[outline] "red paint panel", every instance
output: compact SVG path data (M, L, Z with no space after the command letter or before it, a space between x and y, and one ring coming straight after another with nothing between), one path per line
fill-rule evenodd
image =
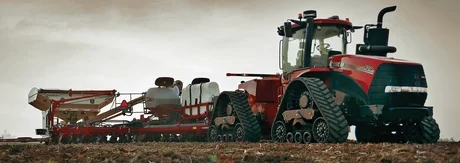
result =
M207 132L207 129L208 125L204 123L197 123L192 126L191 124L184 124L184 126L179 125L171 126L160 127L146 128L142 128L132 129L131 128L130 133L168 133L168 132L180 134L195 132Z
M330 70L329 68L325 67L310 67L312 68L307 68L299 69L294 71L291 76L293 76L290 78L294 79L301 76L302 75L306 73L310 73L315 72L315 73L320 72L329 72Z
M72 134L75 135L86 134L84 135L101 134L105 134L114 133L119 134L128 133L130 129L126 128L116 127L74 127L76 128L68 127L61 127L63 128L58 128L52 133L56 135L61 134L64 136Z
M239 84L238 88L241 89L243 89L247 91L250 95L255 96L256 96L257 84L256 80L258 79L254 79L254 80L247 81L243 83Z
M281 84L280 82L280 78L279 77L277 78L272 78L256 79L248 81L244 83L239 84L238 88L246 90L249 94L251 99L250 98L250 102L252 100L255 102L276 102L277 100L277 92L278 88Z
M340 25L347 26L350 28L352 27L352 23L348 21L344 20L336 19L316 19L314 20L315 24L321 25L324 24L336 24ZM297 24L292 24L292 26L293 28L298 27L300 26Z
M354 69L358 67L370 66L375 72L379 66L384 63L401 64L421 65L418 63L403 60L388 58L375 56L353 55L345 54L343 55L336 55L331 58L329 63L334 62L338 62L343 63L346 65L352 65L353 69L349 66L341 67L337 67L333 66L331 69L334 71L340 72L345 74L356 80L356 81L363 89L367 93L371 84L372 80L374 76L373 74L362 71Z
M174 124L166 126L157 126L150 128L139 128L133 129L118 127L77 127L73 128L71 127L64 127L56 129L54 133L56 135L62 134L64 136L71 135L77 135L84 134L85 136L89 136L95 134L108 134L113 133L117 134L140 133L166 133L171 132L180 134L192 132L207 132L208 125L204 123L197 123L193 124L180 124L174 125Z
M257 93L255 101L258 102L276 102L277 100L277 91L279 86L281 85L280 80L267 79L263 79L261 80L256 80L257 82Z

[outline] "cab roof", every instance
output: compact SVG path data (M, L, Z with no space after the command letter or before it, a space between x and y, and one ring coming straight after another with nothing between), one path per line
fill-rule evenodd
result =
M315 24L318 25L335 25L340 26L346 29L347 30L352 29L353 27L352 23L348 20L348 18L345 20L340 19L338 16L331 16L333 17L325 18L320 18L314 19ZM295 31L306 27L306 23L305 21L297 20L290 20L292 25L292 29ZM284 34L284 27L282 26L278 28L278 34L281 36L285 35Z

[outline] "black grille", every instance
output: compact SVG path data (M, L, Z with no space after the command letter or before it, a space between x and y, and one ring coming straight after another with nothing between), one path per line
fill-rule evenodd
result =
M388 64L381 64L376 71L368 93L369 97L370 103L373 104L385 105L385 107L408 106L423 106L425 102L427 97L427 93L385 93L385 86L409 86L426 87L427 85L423 68L423 66L419 65Z

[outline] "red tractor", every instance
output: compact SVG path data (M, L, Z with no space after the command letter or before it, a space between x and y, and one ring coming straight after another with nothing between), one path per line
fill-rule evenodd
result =
M228 73L227 76L261 77L263 79L255 79L241 82L236 91L224 91L216 99L208 132L208 141L242 141L257 142L263 139L270 139L275 142L318 143L341 143L347 140L350 126L356 126L355 134L358 142L393 142L434 143L438 141L440 134L440 129L434 118L432 107L425 106L427 95L427 84L422 64L387 57L387 54L396 52L396 48L388 45L389 30L381 27L384 14L396 10L396 5L382 9L379 14L376 25L368 24L364 26L364 44L356 44L356 54L352 55L347 52L347 46L351 41L351 33L363 26L353 26L348 19L342 20L337 16L333 16L326 19L317 19L315 10L308 10L299 15L299 20L290 20L278 29L278 34L283 37L280 41L280 68L283 74L234 74Z

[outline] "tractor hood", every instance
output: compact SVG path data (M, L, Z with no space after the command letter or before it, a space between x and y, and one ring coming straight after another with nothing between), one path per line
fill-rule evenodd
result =
M374 56L356 55L347 54L344 54L340 55L336 55L330 58L330 62L329 62L331 67L335 67L339 64L350 64L356 66L372 66L373 68L377 68L380 64L385 63L397 64L412 65L421 65L420 63L399 59L387 57Z
M399 59L391 57L374 56L357 55L353 55L355 56L359 58L359 57L364 58L375 60L380 60L380 61L388 63L388 62L392 63L409 64L413 64L420 65L420 63L410 61L402 59Z
M364 91L367 92L370 88L372 82L373 82L375 75L380 76L383 74L384 77L376 77L380 80L394 75L399 76L414 76L415 73L418 78L424 78L423 66L419 63L408 61L406 60L375 56L353 55L345 54L341 55L332 56L329 62L329 66L332 71L340 72L350 77L360 84ZM413 81L410 81L409 84L413 84ZM407 83L402 84L407 86ZM397 83L396 86L400 86Z

